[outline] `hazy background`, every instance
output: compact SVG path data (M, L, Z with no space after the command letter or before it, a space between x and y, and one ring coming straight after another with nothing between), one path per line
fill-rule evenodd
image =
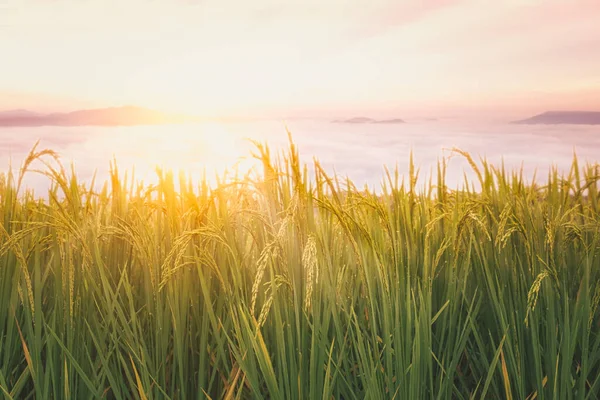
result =
M53 112L131 104L163 111L247 120L237 123L125 128L0 128L0 166L18 165L36 140L60 153L66 166L73 160L80 177L88 180L96 169L103 178L114 156L123 168L136 167L138 177L152 181L154 164L199 175L202 169L222 170L249 154L251 146L245 137L268 142L277 149L287 141L284 120L292 132L306 162L317 156L327 167L360 183L379 184L384 164L406 172L411 148L424 174L454 146L498 162L503 158L510 169L522 166L529 177L535 169L555 164L562 170L570 165L574 149L583 159L599 160L599 127L508 125L512 121L550 110L600 110L600 3L596 0L289 0L0 0L0 108ZM401 118L410 122L404 125L335 125L330 120L356 117ZM465 163L455 158L450 165L450 182L458 183ZM44 187L43 178L32 178L31 186ZM240 165L248 169L252 162L245 160Z

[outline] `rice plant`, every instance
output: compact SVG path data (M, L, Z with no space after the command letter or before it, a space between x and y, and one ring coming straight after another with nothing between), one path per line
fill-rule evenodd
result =
M330 175L315 161L310 171L291 142L288 152L273 156L266 145L256 143L256 157L263 171L210 185L158 170L159 183L148 188L112 166L110 179L98 191L78 180L76 171L63 169L55 152L34 148L20 170L0 177L0 394L9 399L600 399L600 168L596 165L579 166L576 157L566 176L552 169L545 184L526 182L521 171L508 171L459 151L475 171L478 184L467 181L454 191L445 184L446 160L422 191L417 188L418 174L411 160L409 177L387 170L379 190L359 189L349 180ZM45 173L52 184L43 201L22 186L24 174ZM31 167L39 160L46 165L39 171Z

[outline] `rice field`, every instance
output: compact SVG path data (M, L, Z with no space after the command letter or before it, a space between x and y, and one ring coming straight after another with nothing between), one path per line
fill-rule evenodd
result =
M600 399L600 166L579 164L575 157L570 171L563 176L557 171L528 184L519 171L509 171L456 150L469 161L476 180L466 178L462 188L448 188L445 183L446 161L440 161L436 174L423 182L411 162L409 177L389 170L377 191L355 187L350 181L328 175L317 161L308 169L292 143L285 154L270 154L267 145L256 144L256 154L263 171L211 186L160 170L158 185L144 186L113 166L110 180L97 191L79 181L75 171L62 168L54 151L34 148L20 169L0 176L0 396L9 399ZM24 174L45 173L53 184L43 201L22 186ZM47 165L34 172L41 159Z

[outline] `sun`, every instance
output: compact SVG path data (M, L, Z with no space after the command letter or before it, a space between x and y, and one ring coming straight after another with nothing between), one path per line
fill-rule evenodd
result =
M258 164L250 156L251 145L242 133L236 131L234 125L215 123L194 124L116 128L108 132L101 132L89 141L90 154L100 154L112 156L118 161L119 171L134 171L136 180L141 181L148 185L158 183L157 170L170 171L176 174L182 173L196 182L206 179L207 183L212 186L218 182L217 175L222 181L225 177L244 176Z

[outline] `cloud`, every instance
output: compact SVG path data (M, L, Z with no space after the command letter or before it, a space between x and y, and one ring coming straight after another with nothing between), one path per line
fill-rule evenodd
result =
M435 0L427 2L404 2L400 1L396 2L381 2L381 4L375 5L372 10L368 10L363 14L360 25L356 31L358 37L366 38L376 36L391 29L418 22L420 20L428 17L446 8L452 7L460 4L460 0Z
M49 93L91 101L100 99L103 105L134 103L153 108L185 109L232 110L296 107L313 105L340 106L376 104L392 106L462 103L543 91L572 89L592 80L600 64L600 54L595 50L600 42L600 33L595 20L600 8L595 2L529 1L437 0L428 2L371 0L294 1L264 0L249 1L219 0L188 1L182 0L118 0L74 1L9 0L10 13L0 14L0 23L9 26L0 38L0 51L3 56L3 74L0 78L0 90Z

